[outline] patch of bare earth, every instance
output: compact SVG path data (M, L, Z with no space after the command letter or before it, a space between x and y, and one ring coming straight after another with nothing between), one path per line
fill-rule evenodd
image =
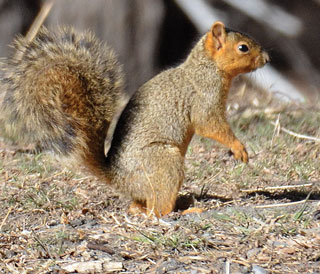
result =
M250 161L248 165L237 162L230 157L226 149L210 140L198 137L193 140L186 157L186 178L179 198L177 211L161 219L127 215L128 200L115 192L109 187L78 171L74 173L65 168L64 164L45 153L39 154L19 152L2 139L0 143L0 273L105 273L109 272L130 273L320 273L320 141L309 137L320 138L320 112L317 106L279 105L272 100L263 105L260 98L255 97L242 105L231 101L229 111L231 124L238 137L245 143L250 155ZM181 210L188 206L203 208L206 212L181 216ZM233 97L237 103L239 94Z

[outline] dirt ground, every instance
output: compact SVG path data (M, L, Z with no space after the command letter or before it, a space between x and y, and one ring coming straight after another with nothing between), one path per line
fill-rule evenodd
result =
M272 100L263 105L256 96L248 103L241 105L231 102L228 111L232 127L239 138L245 143L251 160L247 166L232 159L225 148L208 139L195 137L187 152L186 161L186 178L180 193L176 211L162 218L129 215L127 211L130 201L77 168L72 171L61 161L46 152L36 154L21 150L4 138L0 139L0 273L218 273L320 273L320 107L312 105L279 105ZM181 211L189 206L205 209L203 213L181 215ZM232 98L238 102L238 95Z

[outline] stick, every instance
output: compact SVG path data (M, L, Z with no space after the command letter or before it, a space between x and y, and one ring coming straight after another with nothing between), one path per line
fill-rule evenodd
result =
M279 113L276 121L274 127L274 131L272 137L270 146L272 147L273 145L274 140L275 136L278 136L281 128L279 121L280 119L280 113Z
M47 17L54 3L54 0L46 0L42 6L40 10L30 27L25 37L25 39L28 41L26 42L31 42L34 38ZM15 58L18 59L19 59L23 56L24 52L25 51L20 51L15 54Z
M115 251L111 248L105 245L101 244L94 243L92 242L88 242L87 244L87 248L94 250L99 250L107 253L111 255L115 254Z
M0 226L0 232L2 228L8 217L12 210L12 207L10 207L7 213Z
M304 187L309 187L313 186L313 183L305 183L307 184L295 185L290 185L278 186L268 187L252 190L254 189L242 190L240 191L247 193L263 191L270 190L275 190L288 189Z
M320 139L315 137L301 134L297 133L296 133L285 128L281 126L279 126L281 131L282 131L297 138L304 139L312 140L312 141L316 142L320 142ZM275 126L277 126L277 123L276 123L272 121L270 121L271 124Z
M33 229L31 229L33 235L36 241L37 241L47 254L47 255L50 259L54 259L53 258L49 250L42 242Z
M294 205L301 204L305 203L309 201L310 200L306 199L304 200L295 202L285 203L278 204L264 205L256 206L253 208L270 208L279 207L290 206Z
M44 22L53 6L54 2L54 0L49 0L45 1L41 8L39 12L29 29L26 35L26 37L27 41L31 42L34 38L38 32L40 28Z

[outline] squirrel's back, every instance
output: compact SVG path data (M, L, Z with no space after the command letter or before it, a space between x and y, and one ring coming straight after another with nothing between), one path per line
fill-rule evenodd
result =
M13 45L15 51L12 57L2 64L3 75L1 79L1 86L5 93L1 109L1 117L5 122L6 132L24 142L34 142L59 154L72 156L81 161L98 175L102 174L102 164L105 160L104 151L104 141L110 124L123 95L123 87L122 70L113 51L107 46L101 43L89 32L78 33L71 28L62 27L51 33L43 26L39 33L31 43L21 37L17 38Z

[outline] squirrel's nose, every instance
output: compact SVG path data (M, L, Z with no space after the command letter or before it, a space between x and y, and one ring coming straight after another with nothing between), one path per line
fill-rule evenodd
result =
M267 52L263 51L262 54L263 59L265 63L268 63L270 60L270 58Z

